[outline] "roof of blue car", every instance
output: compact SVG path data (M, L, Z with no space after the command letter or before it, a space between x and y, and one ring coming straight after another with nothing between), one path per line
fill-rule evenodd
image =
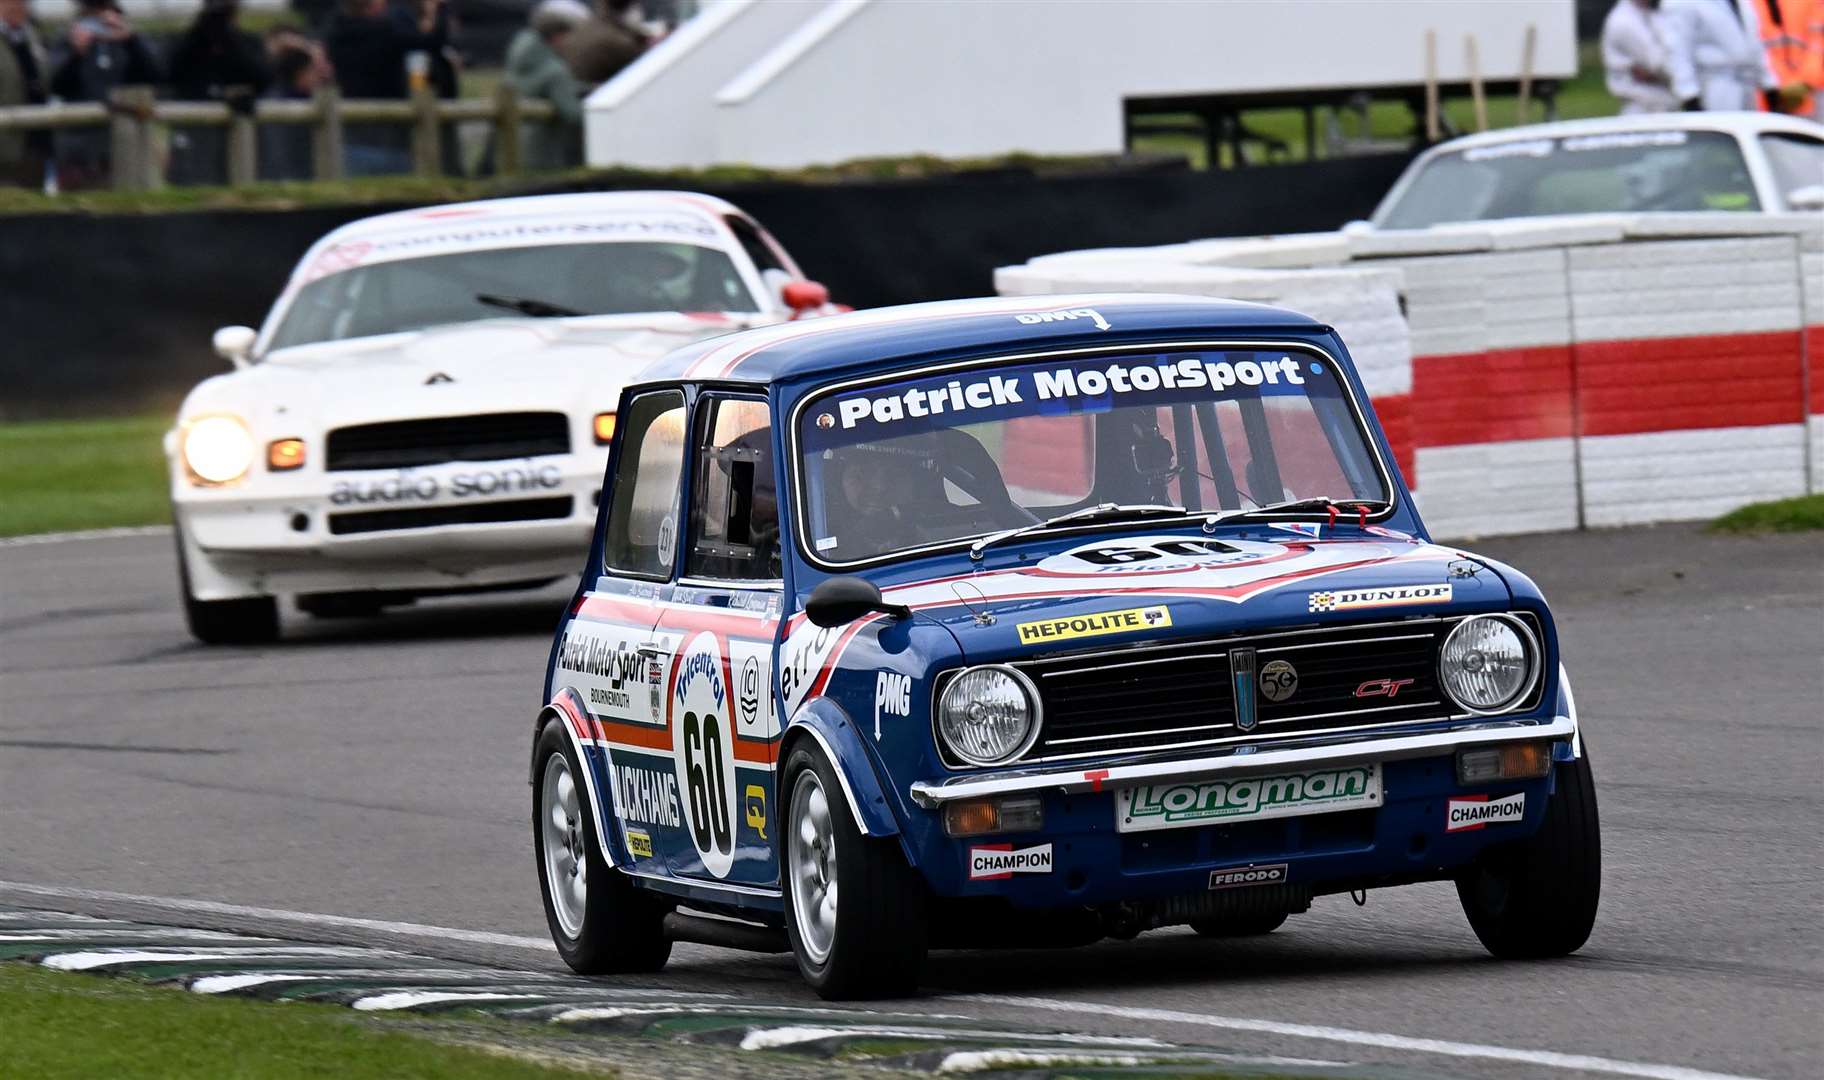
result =
M1026 351L1035 348L1173 340L1188 335L1256 334L1272 330L1306 332L1324 327L1307 315L1266 305L1190 296L1128 293L998 297L897 306L779 324L709 339L673 352L643 371L639 381L734 381L760 384L891 364L894 360L973 351Z

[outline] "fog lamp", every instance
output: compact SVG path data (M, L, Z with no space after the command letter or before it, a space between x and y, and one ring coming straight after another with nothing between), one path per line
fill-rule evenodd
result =
M1456 769L1459 784L1467 786L1522 779L1534 779L1545 776L1551 768L1552 760L1549 743L1532 742L1463 750L1457 754Z
M611 442L616 426L616 414L612 412L597 413L593 419L593 430L595 444L599 446L607 445Z
M306 460L304 440L294 438L275 440L269 444L267 458L270 471L287 471L301 468Z
M954 837L977 836L995 833L1012 833L1036 831L1043 825L1042 800L1035 796L1014 797L961 801L948 804L944 811L944 825L947 835Z

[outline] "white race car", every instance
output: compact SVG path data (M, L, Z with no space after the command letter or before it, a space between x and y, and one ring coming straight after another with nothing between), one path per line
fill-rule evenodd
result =
M1768 213L1814 211L1824 207L1824 126L1801 118L1754 112L1720 113L1702 112L1616 116L1517 127L1456 138L1430 149L1411 164L1381 202L1370 223L1355 223L1344 231L1416 229L1457 223L1549 215L1701 211Z
M503 199L393 213L352 223L329 234L307 251L260 330L230 326L215 333L214 348L237 369L204 381L188 395L166 440L185 614L193 636L208 643L258 642L278 636L278 594L295 594L300 610L317 615L365 614L422 596L538 585L575 572L588 546L620 389L644 364L691 340L834 310L822 285L806 280L783 248L749 216L723 200L693 193L628 192Z

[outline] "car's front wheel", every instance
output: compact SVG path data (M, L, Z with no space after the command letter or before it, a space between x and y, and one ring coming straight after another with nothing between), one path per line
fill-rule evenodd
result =
M180 527L175 529L180 590L187 627L194 638L206 644L217 645L260 644L272 642L279 637L279 620L276 598L263 596L211 601L195 597L185 554L186 543Z
M847 805L834 766L809 739L792 749L781 775L788 811L781 854L788 937L803 977L822 998L835 1000L909 995L916 990L928 946L924 882L907 863L896 841L865 836Z
M1565 956L1581 948L1591 933L1599 901L1601 877L1600 834L1596 796L1586 745L1584 754L1574 761L1557 766L1556 787L1540 830L1529 839L1493 848L1456 880L1459 897L1473 931L1491 954L1505 959L1532 959Z
M641 889L607 863L601 852L598 828L585 787L583 768L558 719L552 718L541 729L535 750L537 764L533 787L533 835L545 914L555 945L568 966L583 975L658 971L666 964L672 946L662 927L667 904Z

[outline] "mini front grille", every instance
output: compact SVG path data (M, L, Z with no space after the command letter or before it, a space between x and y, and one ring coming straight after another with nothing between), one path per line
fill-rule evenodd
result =
M383 531L419 529L455 525L565 519L572 514L573 498L568 496L500 501L423 508L375 510L328 515L330 534L345 535Z
M426 418L343 427L329 431L325 452L325 469L331 471L402 468L458 462L498 461L570 452L569 418L558 412L522 412Z
M1056 760L1273 740L1343 730L1368 730L1452 716L1461 711L1440 691L1436 668L1439 647L1457 619L1425 618L1060 655L1015 663L1039 689L1044 718L1040 736L1023 761ZM1297 671L1297 687L1282 701L1270 701L1253 682L1258 723L1246 732L1236 725L1235 692L1231 685L1229 653L1238 648L1256 649L1255 671L1262 674L1272 661L1285 660ZM1522 708L1537 703L1536 689Z

